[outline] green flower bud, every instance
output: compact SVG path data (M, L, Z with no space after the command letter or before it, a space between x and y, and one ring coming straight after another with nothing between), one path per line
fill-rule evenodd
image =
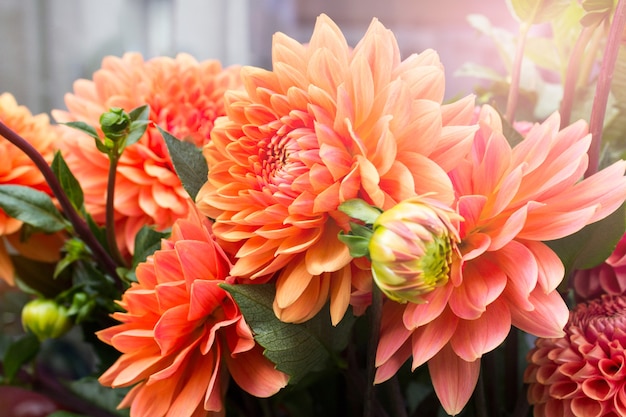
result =
M372 236L369 245L369 254L371 259L373 276L375 283L387 297L398 302L409 302L418 303L423 302L422 296L447 283L449 276L452 257L459 239L454 223L462 218L439 202L421 197L417 197L402 202L381 214L374 223Z
M28 330L35 334L40 341L50 338L58 338L68 331L71 327L72 323L69 317L67 308L58 304L53 300L47 299L36 299L27 303L22 310L22 324L25 330Z
M102 114L99 119L102 130L106 137L114 141L118 141L128 135L131 123L130 115L120 108L114 107L107 112Z

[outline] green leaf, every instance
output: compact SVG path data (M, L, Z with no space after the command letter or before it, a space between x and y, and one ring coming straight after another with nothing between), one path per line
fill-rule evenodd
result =
M129 415L129 409L118 410L117 407L127 393L129 389L115 389L104 387L94 378L89 377L68 383L68 388L74 393L80 397L88 401L95 406L109 412L116 416L125 417Z
M185 189L194 200L202 185L206 184L208 173L208 167L205 159L200 149L191 143L179 140L163 129L159 127L158 128L165 141L175 169Z
M360 220L367 224L373 224L383 211L369 204L362 199L354 198L356 199L351 199L344 202L339 205L338 209L346 214L352 218Z
M148 226L143 226L135 237L135 251L133 255L133 260L132 265L135 267L141 262L145 261L147 257L155 252L161 245L161 240L169 235L169 233L159 232Z
M521 21L529 24L533 24L545 22L562 13L569 5L569 0L508 0L508 4L516 17Z
M9 345L6 351L3 359L4 373L6 377L9 381L12 381L19 370L23 365L35 358L39 350L40 342L34 334L28 333L19 338Z
M545 242L559 257L565 266L566 274L576 269L589 269L601 263L608 258L616 246L623 234L626 227L626 219L624 205L606 218L585 227L578 232L564 238Z
M247 322L253 331L255 339L259 344L265 348L264 355L276 364L276 368L284 372L290 376L290 383L295 384L310 372L323 370L330 359L337 359L337 353L344 349L347 345L355 318L349 311L337 326L332 326L328 309L324 309L312 319L304 323L296 324L281 322L275 315L272 308L275 292L274 284L252 285L233 285L221 284L222 288L229 292L238 304Z
M350 256L354 258L364 257L369 255L369 243L370 239L360 236L349 234L344 234L343 231L338 234L338 239L346 245L349 249Z
M26 186L12 185L0 185L0 207L10 216L33 226L45 232L56 232L65 228L67 224L59 211L54 205L50 197L45 193Z
M599 24L605 19L609 19L615 6L615 0L582 0L582 6L585 11L585 15L581 18L580 23L584 26L591 26Z
M143 121L133 121L130 127L130 131L125 140L125 147L129 146L137 142L144 134L150 122L141 120Z
M75 122L71 122L63 123L66 125L75 129L79 130L95 139L98 142L102 141L101 140L96 130L93 126L87 124L87 123L80 121L73 121Z
M61 186L72 204L77 211L81 211L84 203L84 197L82 189L79 183L64 160L60 152L57 151L52 162L51 167Z
M132 121L147 121L149 120L150 110L150 106L146 104L135 108L129 112L129 115Z

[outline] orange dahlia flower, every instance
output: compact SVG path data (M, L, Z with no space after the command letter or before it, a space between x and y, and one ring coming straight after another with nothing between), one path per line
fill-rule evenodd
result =
M572 277L572 282L576 297L579 301L588 300L601 296L602 294L617 295L626 293L626 234L624 234L618 243L612 254L601 264L593 268L584 270L577 270Z
M218 61L211 60L199 62L187 54L180 54L175 58L159 57L145 61L138 53L127 53L121 58L110 56L103 59L102 66L93 76L93 80L80 79L74 83L74 93L64 96L68 111L53 110L53 115L58 122L81 121L98 127L100 115L115 106L128 111L145 104L150 106L150 120L179 138L201 146L208 142L215 118L224 114L223 94L226 89L240 87L238 67L223 69ZM121 249L133 250L136 233L144 225L153 225L160 230L170 227L175 219L186 216L188 207L185 201L188 196L175 172L164 142L156 126L152 125L137 143L125 149L118 163L114 206L116 222L117 239ZM98 223L105 224L105 214L107 175L109 165L107 157L98 151L93 139L74 129L66 128L62 145L63 154L70 168L83 187L86 208Z
M535 347L527 354L528 366L524 375L524 382L529 384L527 395L535 417L561 417L565 416L592 417L626 416L626 297L604 295L600 298L577 305L572 312L563 337L559 338L540 338L536 340Z
M0 119L6 125L25 139L43 156L45 160L51 163L54 155L54 150L60 139L59 132L55 126L50 125L49 118L46 114L33 115L25 106L18 105L14 97L9 93L0 94ZM27 243L21 242L19 231L22 225L21 221L10 217L0 208L0 278L11 284L14 284L14 269L4 242L5 237L14 247L18 247L30 258L46 261L52 261L58 259L59 254L60 240L57 236L51 237L38 234L38 239L30 239ZM6 139L0 136L0 184L9 184L27 186L37 190L52 194L42 174L28 156ZM33 245L37 248L32 250Z
M456 202L457 212L464 218L459 230L458 256L453 253L448 283L423 296L425 303L403 305L389 301L384 305L381 336L376 359L378 367L376 381L381 382L391 377L409 356L413 355L413 369L427 362L436 392L448 414L458 414L467 402L477 382L481 356L502 343L513 325L529 333L543 337L561 337L568 318L568 308L556 290L564 274L564 268L557 255L542 242L566 236L606 216L618 208L626 197L626 161L621 161L580 182L587 165L590 140L585 123L581 121L559 131L559 115L554 113L545 123L533 125L523 141L512 149L503 135L499 115L492 109L484 106L479 119L480 128L476 135L471 152L450 174L458 197Z
M218 120L204 152L210 168L208 181L198 195L197 202L202 212L216 220L214 231L219 238L231 245L237 258L232 274L251 279L266 278L277 272L275 312L282 321L303 322L314 315L329 298L333 324L341 319L350 302L352 284L362 303L372 275L353 264L347 248L337 238L337 232L348 229L347 217L338 211L339 204L353 198L360 198L375 206L386 208L417 194L433 192L443 201L453 202L454 194L447 172L467 153L475 127L470 126L473 110L473 96L443 107L444 72L436 52L429 50L402 60L394 35L375 19L355 49L350 48L340 30L327 16L321 15L317 20L310 42L301 44L281 33L274 35L272 52L273 70L244 67L241 74L246 91L226 93L227 117Z
M114 387L134 385L119 407L131 407L131 416L153 416L158 417L224 415L223 398L229 374L239 386L253 395L266 397L274 394L287 383L287 376L276 370L271 362L263 356L261 347L257 344L236 303L219 285L227 281L231 265L226 255L214 240L210 222L189 205L190 209L187 218L175 221L170 238L162 241L161 249L136 268L137 281L124 293L119 305L127 311L112 314L121 324L98 332L98 337L121 352L121 357L99 378L102 384Z

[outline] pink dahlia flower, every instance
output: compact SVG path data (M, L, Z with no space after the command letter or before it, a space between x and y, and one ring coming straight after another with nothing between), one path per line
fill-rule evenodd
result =
M30 111L24 106L19 105L10 93L2 93L0 97L0 119L5 125L28 141L44 158L48 163L52 162L54 151L60 142L60 135L56 126L50 125L49 117L45 114L32 115ZM8 240L14 248L27 257L44 261L57 261L62 240L59 235L49 235L37 234L36 238L23 242L19 232L22 226L22 222L8 215L0 208L0 278L11 284L14 283L14 267L6 248L4 238ZM43 176L39 170L26 154L0 135L0 184L6 184L26 186L47 193L52 194Z
M189 204L190 210L187 218L175 221L170 238L162 241L161 249L136 268L137 281L124 294L119 304L126 311L112 314L121 324L98 332L98 337L121 352L121 356L100 378L101 384L113 387L134 386L119 407L131 407L131 417L148 416L224 416L223 398L230 375L239 386L251 394L262 397L269 397L287 384L287 376L276 370L271 362L263 356L262 349L256 342L237 305L232 297L218 285L227 281L231 265L226 255L215 241L210 223Z
M484 106L479 117L480 128L476 135L471 152L450 174L457 194L456 210L463 218L459 231L458 256L453 254L447 283L422 296L424 303L399 304L391 301L385 302L381 336L376 359L378 368L376 381L381 382L392 376L409 356L413 355L413 369L427 362L436 392L448 414L457 414L462 410L472 393L478 378L481 356L502 343L513 325L529 333L542 337L561 337L569 315L568 308L556 290L565 272L558 256L541 241L560 238L604 217L618 208L626 197L625 161L621 161L580 182L587 165L587 152L590 142L586 124L581 121L559 131L559 117L556 113L543 123L532 127L523 141L512 149L503 135L499 116L493 109Z
M560 417L564 416L591 417L626 416L626 297L605 295L590 302L578 304L571 314L565 329L565 336L558 338L540 338L536 340L535 346L527 355L528 365L523 380L529 384L528 393L528 401L534 406L534 417Z
M176 58L158 57L145 61L138 53L128 53L120 58L111 56L104 58L101 68L93 74L93 80L80 79L74 83L74 93L65 95L68 111L52 111L57 122L82 121L98 127L100 115L113 107L120 107L127 111L146 104L150 106L150 120L154 123L137 143L125 149L117 169L115 200L114 204L117 238L120 249L132 252L137 231L144 225L153 225L160 230L170 227L175 219L185 216L189 207L186 203L187 194L174 170L164 142L156 126L160 126L178 138L202 146L207 143L216 118L224 114L223 94L227 89L240 87L239 69L235 67L223 69L217 60L198 62L189 55L179 54ZM108 158L98 151L93 139L74 129L65 128L62 146L63 154L70 168L83 187L86 208L98 223L104 224L108 165Z
M329 299L333 324L341 319L350 303L366 303L372 273L355 266L347 248L337 238L338 231L349 229L347 216L337 210L340 203L355 198L360 198L377 207L386 208L415 195L434 191L443 202L452 203L454 194L447 172L467 153L476 126L470 126L473 110L473 97L443 106L444 72L436 52L429 50L402 60L394 35L375 18L359 43L352 49L335 23L322 14L317 20L310 42L302 44L280 33L273 36L273 70L245 67L241 73L246 90L226 94L227 116L217 121L205 153L210 168L207 182L198 195L198 204L202 212L216 220L214 230L219 239L230 244L237 259L232 274L245 278L261 279L276 275L275 313L282 321L301 322L313 317Z
M592 299L598 297L603 294L616 295L626 293L626 234L624 234L611 255L601 264L593 268L584 270L576 270L572 278L572 282L576 296L579 301Z

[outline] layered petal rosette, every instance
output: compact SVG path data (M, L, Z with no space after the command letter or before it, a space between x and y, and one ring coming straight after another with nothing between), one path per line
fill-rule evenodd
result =
M219 285L227 281L231 265L226 255L214 240L210 222L190 206L188 217L175 222L170 239L162 241L161 249L136 268L137 281L124 294L119 304L126 311L112 314L121 324L98 332L98 337L121 352L121 356L99 379L102 384L113 387L133 386L119 407L131 407L131 416L224 416L223 398L230 375L241 388L256 396L267 397L274 394L287 383L287 376L276 370L271 362L263 356L261 347L257 344L236 303Z
M572 312L563 337L559 338L540 338L536 340L535 346L527 355L528 365L524 377L524 382L529 384L527 395L535 417L559 417L564 416L591 417L626 416L626 296L610 296L606 294L595 300L579 304Z
M457 195L456 210L463 218L459 231L458 256L453 256L448 283L422 295L423 303L400 304L390 301L385 302L381 337L377 354L377 383L389 379L412 354L413 369L427 362L436 392L448 414L458 414L469 399L478 378L481 356L502 343L513 325L531 334L543 337L561 337L570 312L556 289L564 274L564 268L557 256L543 241L565 237L617 210L626 197L625 161L621 161L582 181L588 160L587 153L590 142L586 124L581 121L559 131L559 115L554 114L543 123L532 127L522 142L512 148L503 135L499 115L489 107L483 107L479 120L480 128L475 137L471 152L450 174Z
M18 104L14 97L9 93L2 93L0 97L0 120L8 127L29 142L42 156L48 163L52 162L54 151L60 142L60 135L57 127L50 124L49 117L45 114L33 115L27 107ZM0 208L0 278L11 284L14 282L14 268L5 245L5 239L22 254L30 258L45 261L53 261L58 260L60 247L63 241L56 235L46 235L39 233L26 242L22 242L19 232L22 226L22 222L8 215ZM39 170L26 154L0 135L0 184L25 186L52 195L47 183Z
M356 266L347 249L337 238L338 231L348 230L347 216L337 211L340 203L358 197L373 205L386 209L407 198L428 192L435 193L441 201L452 203L454 195L450 180L446 174L467 153L475 127L470 125L473 112L473 97L443 106L444 72L436 52L430 50L402 59L394 35L375 18L359 43L351 49L339 28L324 14L318 18L309 44L302 44L280 33L273 37L272 70L244 67L241 73L246 91L226 93L227 116L217 120L205 153L210 168L207 183L198 195L198 204L203 213L216 220L214 230L219 239L229 243L237 259L232 273L243 278L266 279L276 275L275 313L282 321L301 322L315 315L330 297L331 319L337 324L352 299L355 304L367 303L372 273Z
M174 169L168 152L156 124L178 138L202 146L207 142L215 119L224 114L223 93L230 88L239 88L239 67L224 68L215 60L197 61L189 55L181 54L174 58L158 57L148 60L136 53L127 53L122 58L110 56L103 59L101 68L94 73L92 80L81 79L74 83L74 92L65 95L67 111L53 110L53 115L58 122L81 121L98 127L100 115L114 106L128 111L146 104L150 106L149 120L153 122L139 141L125 149L118 163L114 204L118 244L123 252L132 251L137 232L144 224L153 225L160 230L170 227L175 219L186 216L188 207L185 201L187 196ZM61 149L70 168L81 184L85 194L85 204L88 211L100 225L105 223L107 174L109 167L108 158L97 149L93 139L79 131L66 128Z

